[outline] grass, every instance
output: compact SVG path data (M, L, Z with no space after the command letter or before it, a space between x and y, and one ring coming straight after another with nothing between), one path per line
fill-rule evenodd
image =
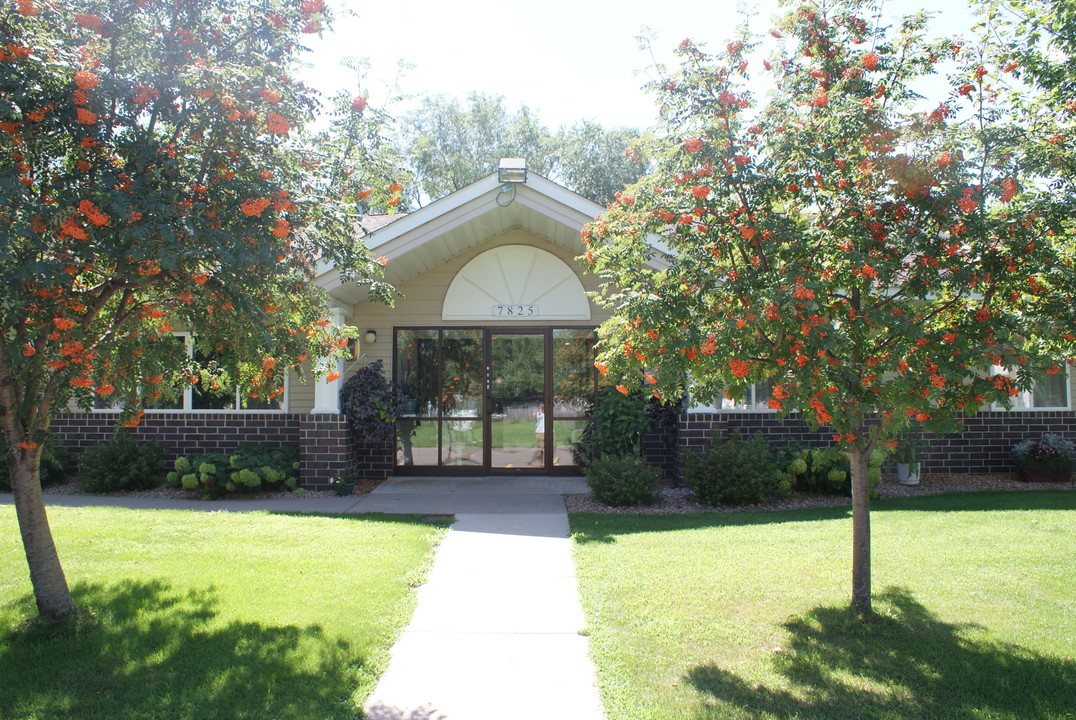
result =
M876 502L872 513L874 602L879 621L863 624L849 613L851 524L847 507L796 511L668 516L576 514L571 517L577 563L591 644L609 720L795 718L801 720L840 718L1019 719L1076 718L1076 492L1021 492L948 495Z
M535 419L506 418L496 421L493 430L493 439L494 447L532 447L535 442ZM483 423L481 419L464 419L446 420L445 425L443 442L448 443L449 426L470 429L469 442L480 447L482 443ZM437 447L437 421L424 420L414 433L412 440L415 447Z
M259 513L140 511L111 508L49 508L50 520L81 619L56 628L26 622L36 614L13 508L0 505L0 720L106 719L323 719L361 717L361 706L387 662L389 647L413 612L413 588L424 576L445 523L376 516L299 516Z

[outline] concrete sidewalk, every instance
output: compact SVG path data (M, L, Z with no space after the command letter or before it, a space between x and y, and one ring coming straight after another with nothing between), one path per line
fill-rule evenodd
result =
M434 478L392 478L366 496L202 501L75 495L46 495L47 506L113 506L143 509L172 509L240 512L381 513L455 515L457 519L440 545L427 582L418 591L418 604L411 622L393 648L390 665L365 705L370 720L600 720L604 718L586 637L580 634L586 625L580 603L562 494L588 492L583 478L521 477ZM0 503L12 503L11 494L0 494Z
M411 623L393 648L391 664L365 706L370 720L549 720L553 718L600 720L604 717L583 631L585 624L579 598L562 492L586 492L586 485L579 478L480 478L476 479L413 479L387 483L359 503L364 509L397 512L452 512L457 520L443 540L426 584L419 589L417 608Z

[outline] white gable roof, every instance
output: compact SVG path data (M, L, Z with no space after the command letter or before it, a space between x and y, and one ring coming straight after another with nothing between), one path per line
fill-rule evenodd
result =
M525 183L504 186L494 173L395 221L377 230L364 240L372 253L388 259L384 280L395 285L441 265L457 255L513 228L522 228L543 237L576 253L584 251L579 237L581 229L603 211L603 207L545 178L530 172ZM335 268L323 268L316 281L341 303L353 304L366 300L366 291L351 283L342 284Z

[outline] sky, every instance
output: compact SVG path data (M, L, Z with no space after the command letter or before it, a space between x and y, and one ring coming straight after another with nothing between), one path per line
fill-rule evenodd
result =
M463 99L472 91L503 96L510 111L526 104L552 131L588 118L608 127L646 128L657 120L654 98L640 88L657 75L649 70L655 59L675 67L672 50L684 37L716 49L726 42L741 20L736 11L745 4L723 0L548 0L510 3L503 0L379 0L329 0L338 15L331 35L313 41L315 63L303 79L326 93L346 87L369 96L370 102L398 116L418 101L388 104L395 94L444 94ZM949 2L934 26L936 34L966 33L972 18L966 4ZM763 33L769 31L777 0L759 2L751 27ZM923 0L887 0L882 10L886 16L893 17L919 10ZM344 57L368 58L371 70L360 87L353 72L339 65ZM639 35L647 29L654 34L654 57L640 49ZM398 61L414 65L400 76Z

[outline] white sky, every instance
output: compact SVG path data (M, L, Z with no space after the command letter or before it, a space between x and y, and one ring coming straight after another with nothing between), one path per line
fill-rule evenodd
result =
M367 58L372 68L362 89L373 104L384 108L398 74L397 60L415 65L401 78L397 90L410 95L445 94L463 99L471 91L503 96L510 111L525 103L551 130L588 118L608 127L625 126L643 128L655 123L656 111L653 98L640 87L653 77L647 70L653 61L635 39L646 26L656 33L654 48L659 60L674 68L676 62L670 50L686 37L715 49L728 40L739 21L739 3L729 0L547 0L515 3L502 0L329 0L338 13L333 34L312 42L317 63L303 79L324 92L359 88L353 74L339 65L343 57ZM966 33L972 19L966 5L958 0L941 0L947 7L932 26L936 35ZM751 26L760 32L769 31L777 0L766 0L753 6L760 8ZM919 10L924 0L887 0L884 13L893 17ZM405 111L408 104L389 109L395 116Z

